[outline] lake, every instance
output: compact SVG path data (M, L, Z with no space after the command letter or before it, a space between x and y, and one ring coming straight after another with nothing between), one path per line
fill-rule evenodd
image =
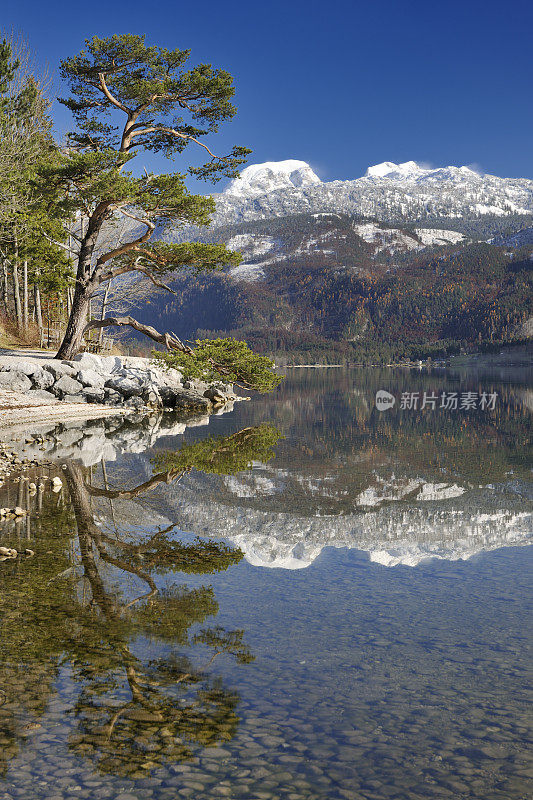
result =
M531 664L531 537L533 530L531 434L533 372L530 366L508 364L495 368L471 365L449 370L291 369L277 392L237 404L231 413L184 420L169 414L137 420L114 419L17 434L13 445L25 456L42 462L0 486L0 506L24 508L26 515L0 521L0 545L34 552L0 562L0 798L138 798L357 800L465 798L524 800L531 792L531 695L527 693ZM376 408L377 392L384 393L383 410Z

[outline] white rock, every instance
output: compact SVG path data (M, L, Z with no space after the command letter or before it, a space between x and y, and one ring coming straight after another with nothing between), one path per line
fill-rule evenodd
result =
M90 368L84 368L77 373L77 380L84 386L88 386L96 388L103 388L106 378L102 373Z
M0 372L0 388L6 389L12 391L26 392L31 389L32 384L30 378L23 373L18 371L10 371L8 372Z
M73 361L77 363L82 370L94 370L98 372L103 372L103 366L101 357L96 354L88 353L81 353L74 357Z
M62 375L56 382L53 387L53 393L63 398L66 395L77 395L83 388L81 383L66 375Z

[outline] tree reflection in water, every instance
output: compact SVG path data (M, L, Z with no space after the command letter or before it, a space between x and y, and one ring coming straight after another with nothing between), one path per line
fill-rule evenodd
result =
M191 542L180 541L171 526L142 535L112 536L104 531L94 513L92 497L133 499L159 483L175 481L194 468L226 475L249 468L254 460L268 461L280 434L266 425L247 429L228 437L210 438L158 456L151 479L132 489L109 490L91 486L82 467L69 462L64 473L70 499L54 509L46 508L32 520L35 559L11 564L0 573L0 686L5 695L0 695L0 733L4 772L28 729L45 710L61 666L68 663L77 689L69 747L92 762L103 772L123 776L140 777L161 764L190 759L199 748L213 746L233 738L238 726L238 693L227 688L212 670L217 658L226 655L245 665L253 660L239 629L229 631L215 625L198 628L219 611L212 587L175 585L160 589L155 577L175 573L211 574L238 563L244 554L222 542L199 538ZM25 711L23 698L38 696ZM136 587L133 597L128 575Z

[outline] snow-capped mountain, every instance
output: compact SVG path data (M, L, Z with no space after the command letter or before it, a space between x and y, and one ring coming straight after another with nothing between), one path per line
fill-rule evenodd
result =
M401 163L385 162L369 167L364 176L353 180L322 182L306 162L293 160L250 165L220 194L214 195L218 207L212 223L219 225L306 212L334 212L360 215L381 220L412 221L438 217L476 219L487 215L498 216L533 213L533 180L502 178L490 175L483 175L466 166L457 167L427 168L413 161Z
M285 189L302 189L322 182L306 162L297 160L285 160L278 162L266 162L262 164L247 166L242 172L239 178L232 181L225 191L225 195L244 198L266 194Z

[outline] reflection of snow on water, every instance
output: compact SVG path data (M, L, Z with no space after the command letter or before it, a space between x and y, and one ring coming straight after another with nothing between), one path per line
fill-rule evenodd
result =
M37 439L33 443L16 440L10 443L10 447L24 455L28 459L37 459L48 458L77 460L87 467L93 466L102 461L114 462L124 454L141 454L154 445L160 438L181 436L188 428L208 426L211 418L206 415L192 416L185 421L176 419L175 414L159 413L146 416L137 422L122 418L116 419L95 420L88 423L80 421L67 425L58 426L54 424L40 427L36 432L46 437L43 444ZM217 415L233 410L233 404L229 403L217 411Z
M506 546L529 544L533 530L533 515L529 512L527 485L510 471L502 484L488 473L485 480L466 480L460 471L448 476L445 471L409 466L409 462L395 462L393 451L384 450L380 457L389 472L384 477L378 468L365 469L357 455L366 453L364 448L353 455L348 469L343 458L321 462L320 475L314 462L305 462L305 467L296 466L291 458L266 464L254 461L250 470L227 476L208 476L198 473L185 476L178 486L160 486L160 496L164 501L164 515L184 531L206 536L223 536L242 549L249 563L269 568L298 569L311 565L326 547L358 549L367 552L371 561L390 567L398 565L415 566L429 559L459 560ZM169 447L179 447L185 429L210 425L210 417L195 417L185 422L170 414L150 416L135 424L127 420L96 420L88 424L49 428L45 443L14 443L26 458L76 459L89 467L103 460L116 463L130 485L150 477L153 471L145 451L167 436ZM315 405L305 406L310 421L314 420ZM138 497L138 504L149 503L149 498Z
M513 545L529 545L533 531L533 514L523 510L523 499L506 485L498 490L480 489L470 492L454 484L425 483L422 479L404 484L413 492L406 501L404 490L380 506L344 515L303 516L298 513L268 510L269 498L276 492L272 481L264 493L259 482L254 495L251 482L235 483L239 493L222 501L217 496L215 485L199 475L184 482L178 492L173 485L165 488L166 502L172 509L172 518L181 528L201 535L212 536L218 530L235 545L241 548L251 565L274 568L297 569L308 567L326 547L347 548L367 551L372 561L387 566L415 566L429 559L466 560L478 553ZM291 496L280 495L290 508ZM225 478L225 489L232 488L231 479ZM261 502L262 508L253 507L253 500ZM310 492L309 503L314 501Z
M386 479L373 472L368 473L368 487L354 496L353 512L341 515L326 514L318 508L324 498L346 500L347 485L337 486L335 473L312 476L255 462L251 471L223 477L189 476L177 486L164 486L166 513L183 530L206 536L219 532L242 549L249 564L271 568L300 569L311 565L325 547L348 548L367 551L372 561L389 567L400 565L415 566L429 559L465 560L480 552L529 543L533 529L533 515L523 510L525 488L515 481L503 486L488 485L474 489L466 489L456 483L435 482L393 475ZM143 425L97 421L83 427L70 426L53 432L44 452L45 457L74 458L87 465L120 459L122 453L139 454L135 461L136 477L151 475L151 467L143 452L164 436L181 436L187 428L209 424L209 417L193 418L186 423L177 421L170 414L146 419ZM300 490L301 513L295 509L293 486ZM269 509L273 497L281 511ZM23 445L32 455L37 445Z

